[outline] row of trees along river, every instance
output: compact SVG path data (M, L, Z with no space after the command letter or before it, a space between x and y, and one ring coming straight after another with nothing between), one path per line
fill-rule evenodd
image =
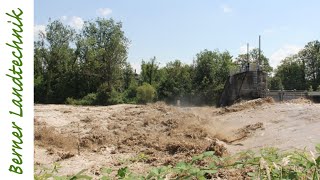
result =
M170 103L175 102L178 98L185 102L197 105L204 104L208 105L215 104L223 90L224 84L231 70L247 61L247 54L241 54L234 59L228 51L221 52L217 50L204 50L196 54L192 64L186 64L179 60L173 60L161 67L155 56L141 62L141 71L138 75L127 60L128 51L130 43L123 30L121 22L116 22L112 19L97 18L86 22L81 30L75 30L58 20L50 21L46 27L45 32L41 32L35 42L34 51L34 97L36 103L63 103L89 105L108 105L122 103L144 103L152 101L162 100ZM275 89L318 90L320 83L320 41L311 41L300 52L284 59L275 70L270 67L268 58L262 54L261 59L265 70L271 75L268 80L269 89ZM256 60L258 56L258 50L254 49L249 52L250 61Z

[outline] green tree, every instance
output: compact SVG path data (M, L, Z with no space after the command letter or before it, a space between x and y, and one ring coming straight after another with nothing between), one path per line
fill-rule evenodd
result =
M313 90L316 90L318 85L320 84L320 42L316 40L308 43L307 44L299 53L299 57L304 65L305 75L306 80L308 80L309 84L312 86Z
M115 99L119 98L117 93L121 93L123 90L123 71L126 65L127 53L129 41L125 36L122 30L122 22L116 22L112 19L97 18L95 21L90 21L86 22L80 35L79 36L76 44L77 48L76 54L81 65L81 70L84 77L84 82L86 82L85 88L88 93L99 91L98 97L102 96L106 103L100 102L103 104L109 104L106 102L112 102L105 98L112 98L109 94L116 95Z
M132 68L130 64L131 63L125 63L125 66L124 67L122 77L123 75L123 87L124 89L128 89L131 84L134 83L135 83L136 79L135 78L135 73Z
M275 72L276 76L280 78L285 89L292 89L307 90L311 89L315 91L320 84L320 75L319 77L320 69L320 41L313 41L308 43L305 47L296 54L288 57L283 60Z
M270 90L279 90L283 89L283 84L282 86L281 78L279 76L275 76L268 79L269 80L268 87Z
M137 74L134 72L130 64L128 63L127 62L123 71L123 85L124 93L123 91L124 102L127 103L136 103L136 96L138 84Z
M156 57L154 57L147 61L142 60L141 65L141 71L140 75L141 83L145 82L151 85L154 85L154 87L157 80L158 74L158 72L159 66L156 60Z
M232 61L232 56L227 51L222 53L217 50L212 51L205 50L197 54L196 61L194 65L193 86L194 91L195 89L195 99L197 99L198 103L215 104L223 90L225 81L226 81L230 73L230 70L234 67L234 63Z
M284 59L278 67L275 74L276 77L281 79L282 84L284 89L291 90L295 89L300 90L305 90L307 86L306 84L304 71L304 67L303 62L299 59L297 55L293 55Z
M35 60L35 95L38 96L34 99L39 102L54 103L62 103L65 99L69 95L73 94L72 89L73 84L71 83L69 78L73 76L75 71L73 65L75 61L74 50L70 46L73 40L75 32L71 27L64 25L61 21L56 20L48 24L45 31L37 42L35 42L35 52L34 56Z
M166 67L163 68L164 72L164 78L160 83L158 90L159 98L165 100L169 102L174 102L178 98L182 98L187 96L190 95L192 87L192 83L191 70L190 66L184 64L179 60L175 60L175 61L167 63Z
M44 103L46 91L45 86L46 85L45 82L44 75L46 72L46 70L43 64L45 60L44 59L45 57L48 53L46 49L43 46L41 41L39 41L34 43L34 101L37 103Z
M103 99L110 103L119 102L122 96L121 92L130 86L130 79L132 79L131 70L126 62L128 45L129 43L122 30L122 24L119 22L115 22L111 19L103 19L97 18L96 20L86 22L82 30L78 33L69 26L65 25L60 21L53 21L48 24L45 31L41 35L40 40L36 41L34 50L35 68L34 76L35 102L48 103L63 103L69 97L74 99L78 99L84 97L93 97L92 93L98 93L96 97L105 97ZM109 96L110 100L106 100Z

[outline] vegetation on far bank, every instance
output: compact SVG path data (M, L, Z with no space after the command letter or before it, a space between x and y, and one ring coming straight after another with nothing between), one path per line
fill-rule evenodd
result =
M217 50L204 50L196 54L192 64L185 64L180 60L173 60L164 65L160 65L160 61L154 57L149 60L141 60L141 73L136 73L127 59L130 42L122 28L122 23L109 19L98 19L86 22L81 30L77 31L57 20L48 22L45 32L40 33L40 38L35 42L34 57L34 87L36 103L64 103L80 105L108 105L122 103L143 103L160 100L172 103L179 99L186 103L198 105L205 104L215 104L219 98L227 78L231 71L247 63L247 54L241 54L234 59L228 51L221 52ZM308 43L298 54L285 58L279 67L273 71L269 64L269 59L262 54L261 61L264 69L274 76L269 79L269 89L320 90L320 41L314 41ZM249 54L249 62L256 61L259 53L257 49L252 49Z

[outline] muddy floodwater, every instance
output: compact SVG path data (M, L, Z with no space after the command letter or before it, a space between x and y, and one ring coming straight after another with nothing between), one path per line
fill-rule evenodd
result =
M320 104L316 104L304 99L293 100L288 102L276 103L267 98L238 103L230 107L225 108L205 107L177 107L159 103L144 105L134 105L126 104L110 106L90 106L50 105L35 105L35 165L37 169L49 167L57 161L61 166L59 175L68 175L76 173L84 169L89 169L89 174L98 178L101 173L101 167L117 168L124 164L137 173L146 171L155 166L173 164L182 160L189 160L196 154L209 150L214 150L219 157L227 154L231 154L245 150L256 150L266 147L275 147L284 150L304 149L313 150L316 143L320 143Z

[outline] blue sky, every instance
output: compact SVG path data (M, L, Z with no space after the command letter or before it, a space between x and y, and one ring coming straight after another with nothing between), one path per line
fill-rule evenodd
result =
M241 0L228 1L216 0L202 0L198 1L184 0L126 0L54 0L35 0L35 33L43 29L50 19L60 19L65 23L79 29L84 21L100 17L112 18L123 23L123 30L131 42L128 57L128 61L139 71L141 60L156 56L158 61L163 65L172 60L179 59L186 63L191 63L197 53L205 49L212 50L217 49L221 51L228 50L234 57L246 51L246 43L250 43L250 47L258 47L258 36L262 35L262 49L273 67L279 64L280 60L289 55L298 52L307 42L320 39L320 1L316 0L303 1L285 0L278 1L274 0L265 1Z

